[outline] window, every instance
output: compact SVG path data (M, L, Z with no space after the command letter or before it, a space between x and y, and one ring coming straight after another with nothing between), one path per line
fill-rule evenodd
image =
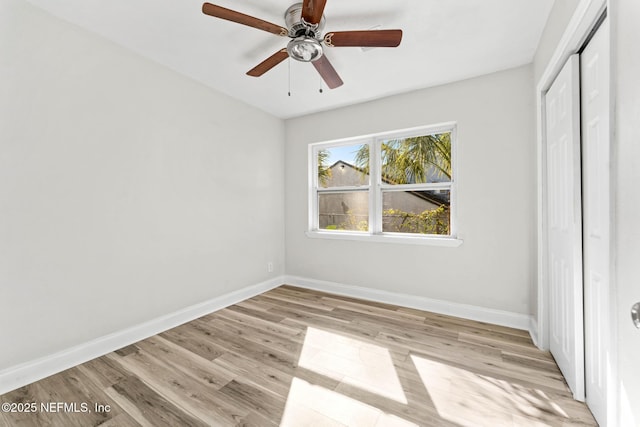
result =
M454 167L455 124L447 124L435 127L419 128L339 141L314 144L310 145L310 218L309 229L312 237L365 237L450 238L455 237Z

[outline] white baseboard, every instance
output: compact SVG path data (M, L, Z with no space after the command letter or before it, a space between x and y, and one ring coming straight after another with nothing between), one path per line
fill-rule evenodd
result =
M98 357L208 314L270 290L284 283L284 278L281 276L276 278L231 292L140 324L111 334L106 335L68 349L0 371L0 395Z
M535 316L531 316L530 319L529 327L528 329L533 342L536 346L536 347L540 348L538 340L538 325L537 320L533 317Z
M391 304L478 321L525 330L529 330L531 325L531 316L522 314L470 305L451 302L412 295L402 294L363 287L318 280L295 276L284 276L285 283L295 286L367 300Z

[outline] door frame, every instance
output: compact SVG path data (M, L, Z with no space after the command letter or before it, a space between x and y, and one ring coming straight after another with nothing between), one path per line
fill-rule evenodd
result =
M550 60L536 85L535 93L536 103L536 120L537 138L536 142L537 160L537 302L537 310L536 317L532 319L530 327L531 334L535 344L541 349L549 350L549 303L548 299L549 291L547 248L547 234L545 190L547 185L546 178L546 153L545 94L549 89L565 63L572 54L578 53L607 9L608 0L581 0ZM614 329L610 340L611 358L613 363L610 381L611 387L608 391L611 396L609 412L614 414L617 406L617 368L616 333ZM611 302L616 300L613 291L615 285L613 280L615 264L611 263L610 282ZM610 104L615 100L613 89L610 84ZM613 319L609 319L610 325L615 325ZM609 141L614 141L612 133ZM613 124L610 129L611 134L614 128ZM614 247L613 240L610 247ZM610 107L610 113L614 108ZM614 123L611 117L610 123ZM614 309L609 313L615 313Z

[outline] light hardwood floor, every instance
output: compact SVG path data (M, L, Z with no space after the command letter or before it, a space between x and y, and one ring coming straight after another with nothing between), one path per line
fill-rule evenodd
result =
M61 407L59 412L0 413L0 424L10 426L280 426L493 426L593 426L597 425L584 404L574 401L550 354L535 349L528 332L400 307L283 286L2 396L0 402L18 403L47 402L76 403L78 411L86 404L90 412L74 412ZM95 410L95 404L110 405L110 412Z

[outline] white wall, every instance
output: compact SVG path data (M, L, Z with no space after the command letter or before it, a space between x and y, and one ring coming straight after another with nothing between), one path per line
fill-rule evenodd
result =
M534 82L537 83L545 69L559 42L564 33L567 26L581 0L556 0L553 6L538 45L534 59Z
M636 0L612 0L609 5L612 22L613 60L612 79L615 93L614 148L613 167L614 171L615 201L614 215L615 245L613 249L615 257L617 304L616 325L618 337L618 365L620 382L619 386L621 427L640 426L640 336L640 331L631 324L630 309L633 303L640 301L640 159L640 84L638 80L640 73L640 57L637 53L640 42L640 3Z
M0 0L0 370L40 357L284 273L283 171L284 127L282 121L204 87L76 27L63 22L19 0ZM275 271L268 275L266 262L274 261Z
M528 315L530 288L533 277L535 193L535 161L533 88L532 67L526 66L477 78L286 121L286 260L287 274L503 310ZM459 231L464 243L456 248L333 240L311 239L306 237L307 217L307 145L311 143L403 128L448 122L458 122L458 181Z

